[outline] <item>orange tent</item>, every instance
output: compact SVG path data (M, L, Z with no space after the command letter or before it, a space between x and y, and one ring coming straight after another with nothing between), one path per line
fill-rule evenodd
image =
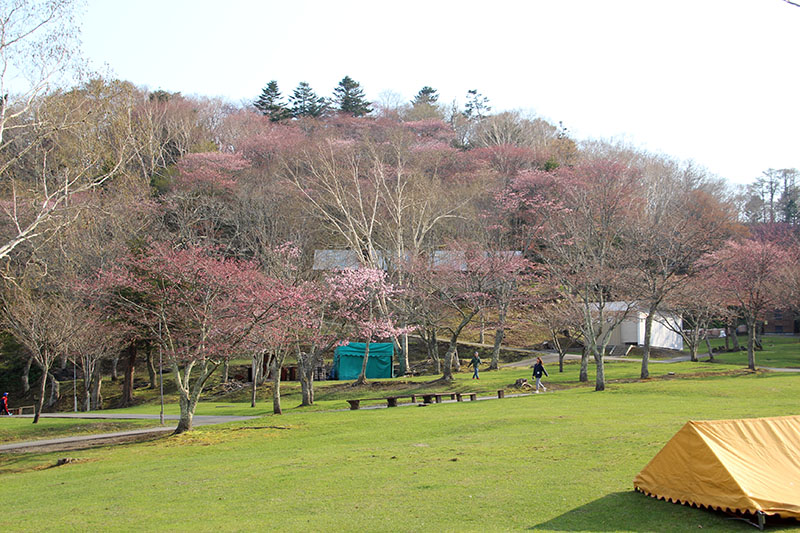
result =
M733 512L772 515L788 518L800 519L800 415L769 418L710 421L691 421L685 424L639 474L634 479L635 489L649 496L674 502Z

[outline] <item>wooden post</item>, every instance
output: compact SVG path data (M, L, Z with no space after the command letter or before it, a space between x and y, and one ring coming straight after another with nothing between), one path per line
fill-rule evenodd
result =
M504 391L505 390L501 389L497 391L498 397L500 399L504 398Z

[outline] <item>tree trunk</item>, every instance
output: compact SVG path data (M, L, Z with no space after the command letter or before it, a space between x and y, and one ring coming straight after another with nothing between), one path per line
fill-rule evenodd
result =
M731 329L727 324L724 329L725 329L725 350L728 351L730 350L730 333Z
M434 371L437 375L441 370L441 362L438 350L438 343L436 334L436 330L433 328L429 330L426 341L426 346L428 355L434 366Z
M100 410L103 408L102 404L103 402L101 390L102 380L102 373L97 369L91 383L91 397L90 401L92 410Z
M111 358L111 381L113 382L117 381L118 377L118 369L117 369L119 357L120 356L116 355L115 356Z
M748 368L754 371L756 370L755 363L755 350L756 320L753 318L747 318L748 338L747 346L748 360Z
M149 384L149 389L157 389L157 375L154 362L153 352L154 348L155 348L153 344L150 344L147 349L146 364L148 372Z
M489 368L496 371L499 367L499 357L501 345L504 339L504 335L505 325L508 307L508 302L503 302L499 309L498 324L495 335L491 361Z
M353 382L352 386L356 386L363 385L367 383L366 374L366 370L369 357L370 341L368 338L365 344L365 351L362 364L362 368L357 380Z
M273 412L273 413L277 415L283 414L282 413L280 391L280 367L281 367L279 359L276 354L273 358L271 367L272 381Z
M741 349L738 337L736 324L731 329L732 349L735 351L740 351Z
M30 391L29 374L32 362L33 362L33 357L29 356L24 367L23 372L21 378L23 389L23 393L26 394Z
M409 366L409 349L408 334L404 333L401 337L401 350L400 367L400 371L401 375L407 375L410 364Z
M605 347L599 351L595 350L596 372L596 384L595 391L602 391L605 389L604 368L604 354L603 354Z
M263 364L264 352L261 350L254 352L251 363L252 383L251 390L251 406L252 408L256 407L257 395L257 387L260 380L260 376L262 372Z
M84 370L84 375L82 391L81 400L83 411L87 412L91 410L91 384L94 377L88 373Z
M481 310L480 316L480 320L479 343L484 345L485 341L485 313ZM490 366L490 368L494 368L492 367Z
M191 397L183 391L181 391L179 402L180 404L180 417L178 425L173 434L180 434L191 430L193 422L193 415L196 407L196 403L192 401Z
M572 341L569 346L564 346L560 341L558 336L559 332L558 330L551 330L551 337L553 341L553 344L557 351L559 359L559 372L563 374L564 368L564 361L567 349L572 346Z
M579 377L579 382L588 382L588 367L589 349L588 345L585 345L582 352L580 368Z
M657 304L653 302L650 306L645 322L644 344L640 377L641 379L645 379L649 378L649 363L652 329L652 325L655 313L657 308Z
M762 321L758 321L756 324L755 335L754 337L755 349L763 350L762 338L764 325Z
M694 327L689 335L684 335L683 337L689 349L690 353L690 359L693 363L698 361L698 357L700 338L700 326L696 323Z
M42 410L44 403L44 397L46 389L46 382L49 372L44 369L39 380L38 387L38 391L34 395L35 406L35 410L33 422L34 424L38 423Z
M136 342L131 342L122 354L125 364L121 403L122 408L132 405L134 400L133 391L133 384L135 369L137 350Z
M319 362L319 358L315 350L310 353L302 352L298 355L298 369L301 386L301 406L308 406L313 405L314 401L314 386L313 388L314 372Z
M449 382L453 381L452 360L457 347L456 344L456 339L453 339L449 344L448 349L445 355L444 360L443 370L442 381Z
M179 365L174 361L171 362L176 383L178 387L180 408L180 417L179 422L174 434L179 434L191 430L193 422L193 418L196 407L206 382L216 369L218 365L212 365L205 359L200 366L200 373L193 383L191 383L191 371L193 367L193 362L188 362L182 378Z
M60 384L55 378L53 374L48 372L48 378L50 379L51 387L51 393L50 398L48 402L45 407L50 408L54 407L57 403L60 398Z
M705 340L707 346L709 358L710 361L714 361L713 350L708 336L706 333Z
M468 314L462 315L462 320L455 330L453 330L445 357L442 381L447 382L453 381L453 358L455 354L457 357L457 341L460 334L463 329L472 319L479 310L471 310Z
M228 383L229 379L229 360L226 359L223 364L223 369L222 382L224 383Z

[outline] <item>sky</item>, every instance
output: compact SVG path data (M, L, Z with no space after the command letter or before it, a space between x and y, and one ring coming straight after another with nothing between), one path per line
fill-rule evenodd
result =
M285 97L302 81L307 81L319 96L329 96L345 74L359 82L370 100L377 101L389 90L408 102L425 85L438 89L440 102L465 104L467 90L474 89L489 99L492 111L519 110L564 125L575 139L609 139L698 164L734 184L750 183L768 168L800 168L800 8L780 0L436 0L372 1L286 0L87 0L82 26L83 51L95 68L108 68L115 76L152 89L222 98L237 103L252 102L270 80L276 80Z

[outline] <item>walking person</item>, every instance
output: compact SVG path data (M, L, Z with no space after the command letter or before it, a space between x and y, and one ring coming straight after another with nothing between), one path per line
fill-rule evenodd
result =
M479 379L479 372L478 370L480 362L481 364L481 359L479 358L478 351L475 351L473 356L469 364L469 365L474 367L474 371L472 379Z
M546 388L541 382L542 375L549 376L546 370L543 365L541 357L537 357L536 363L533 368L533 377L535 378L536 386L536 392L538 395L540 386L546 393Z
M8 394L9 393L5 392L2 397L2 399L0 402L0 415L11 415L8 409Z

